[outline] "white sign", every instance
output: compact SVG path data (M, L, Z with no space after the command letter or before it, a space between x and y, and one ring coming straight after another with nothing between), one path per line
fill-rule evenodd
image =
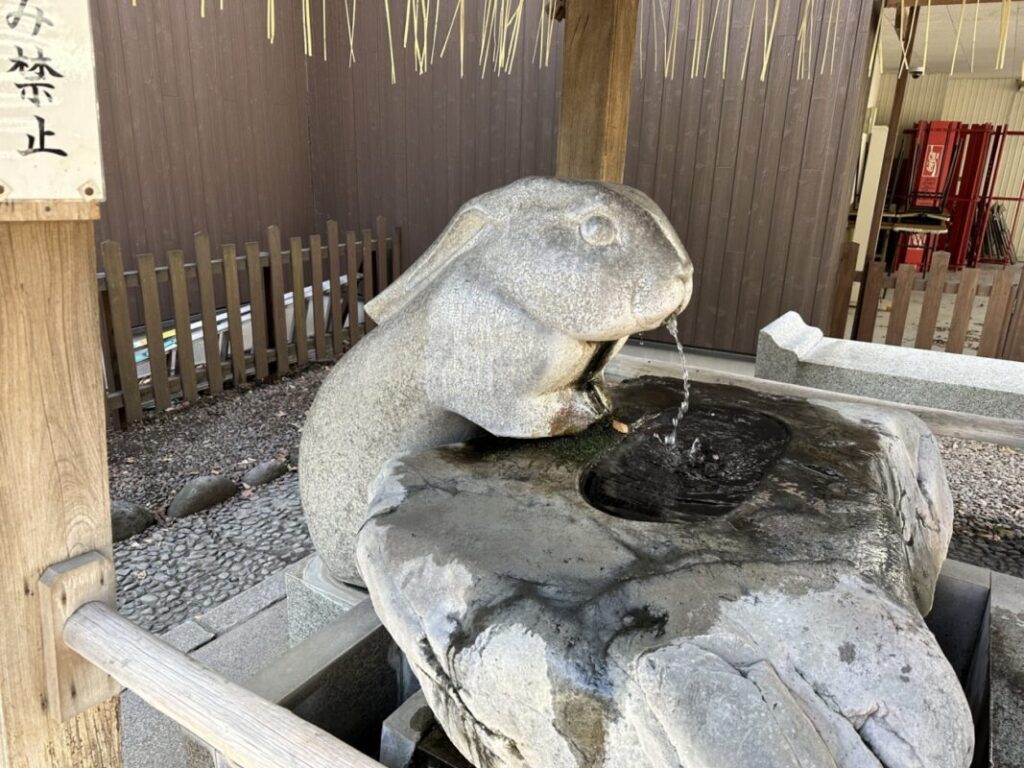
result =
M27 200L104 200L104 192L94 58L89 7L89 0L0 0L0 201Z

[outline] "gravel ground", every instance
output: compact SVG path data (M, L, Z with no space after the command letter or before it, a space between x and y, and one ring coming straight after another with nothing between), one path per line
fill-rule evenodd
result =
M329 368L317 366L272 385L229 391L218 397L201 398L196 405L150 419L123 431L112 429L108 432L108 457L112 498L141 504L160 514L183 484L196 475L227 474L237 481L244 471L255 464L273 458L285 459L291 450L297 448L303 418Z
M954 533L950 548L950 556L959 560L1024 578L1024 452L991 444L944 438L940 438L945 468L955 503Z
M115 546L115 563L118 585L119 610L126 618L153 632L162 632L257 584L275 572L311 553L313 549L302 514L296 472L291 472L277 480L215 506L208 511L175 521L169 526L157 526Z
M114 546L120 612L149 631L161 632L257 584L272 573L312 552L299 498L295 469L277 480L242 492L205 512L151 528ZM108 446L112 498L141 503L160 515L179 488L192 477L202 474L226 474L236 481L247 468L272 458L285 458L297 450L303 418L328 368L316 367L275 384L201 399L197 405L155 418L124 431L109 431Z

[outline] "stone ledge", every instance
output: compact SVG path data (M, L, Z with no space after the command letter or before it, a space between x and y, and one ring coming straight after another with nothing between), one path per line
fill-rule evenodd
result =
M973 356L822 337L818 329L808 326L796 312L788 312L761 330L758 341L755 375L759 378L902 403L1006 419L1024 420L1024 363Z

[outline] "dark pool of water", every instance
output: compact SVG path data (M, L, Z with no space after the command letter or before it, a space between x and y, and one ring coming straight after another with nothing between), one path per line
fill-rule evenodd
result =
M671 430L676 409L667 410L648 420L617 447L606 453L585 470L581 479L581 491L591 505L610 514L627 519L655 522L688 522L703 517L725 515L751 495L771 467L782 456L789 441L789 430L783 422L761 411L729 406L708 408L694 407L679 425L677 439L672 447L666 446L658 437Z

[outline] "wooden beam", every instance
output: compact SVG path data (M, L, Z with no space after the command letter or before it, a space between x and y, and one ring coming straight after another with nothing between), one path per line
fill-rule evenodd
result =
M632 66L639 0L566 0L563 73L556 168L558 176L621 182L624 174L632 83Z
M39 579L50 565L94 549L109 559L112 555L105 432L105 418L95 277L94 227L92 221L0 222L0 408L0 572L0 754L3 768L112 768L121 765L117 698L111 699L62 723L54 714L64 705L51 699L44 660L44 626ZM75 690L75 697L94 702L96 690Z
M157 710L166 715L219 753L226 764L244 768L383 768L380 763L288 711L229 681L121 617L112 609L99 603L89 603L71 616L64 626L63 638L67 646L109 674Z

